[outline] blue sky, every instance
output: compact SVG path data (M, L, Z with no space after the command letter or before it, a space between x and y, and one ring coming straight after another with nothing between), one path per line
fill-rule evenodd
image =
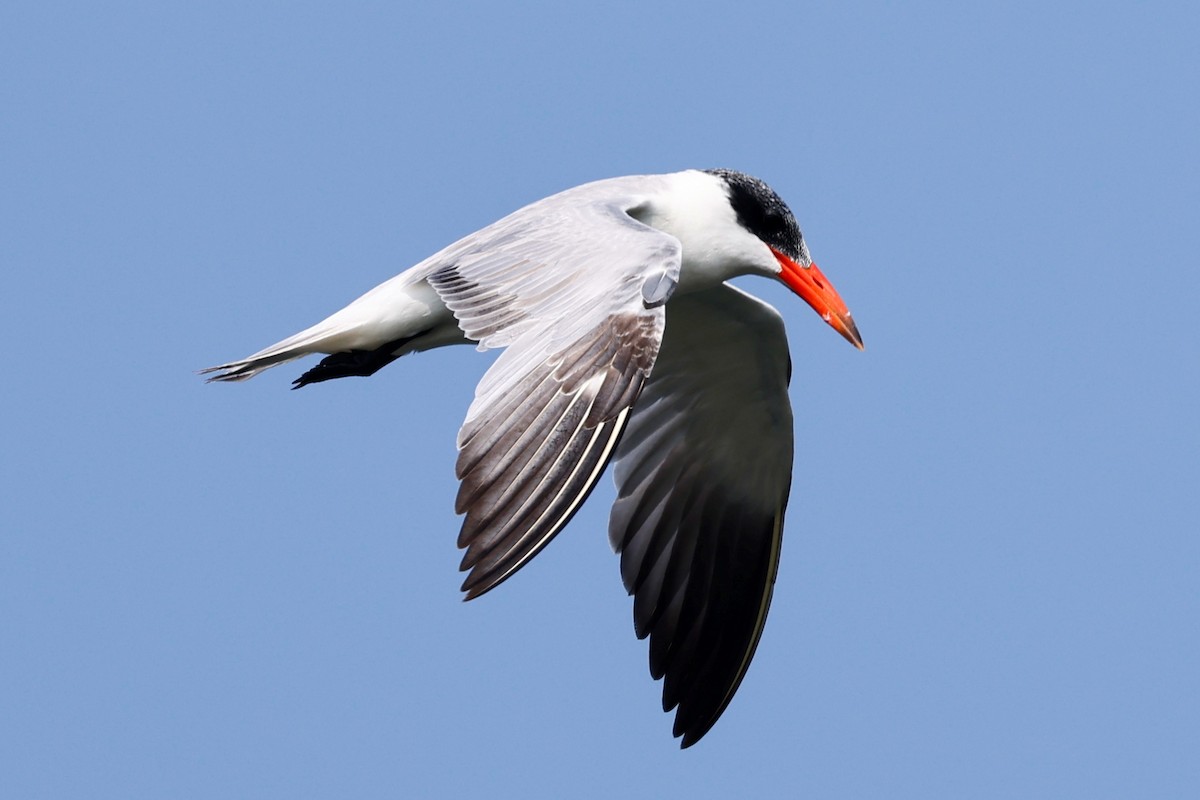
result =
M1195 317L1200 308L1200 117L1196 3L739 3L734 11L688 3L514 4L273 3L7 4L0 11L0 330L9 344L0 376L0 793L7 797L728 797L1195 797L1200 790L1200 499L1200 375ZM500 590L467 605L458 598L453 437L488 357L464 348L405 359L374 377L288 391L294 365L237 386L204 385L193 370L247 354L313 322L440 247L532 200L595 177L730 166L764 177L791 203L818 262L852 308L868 347L858 354L782 288L758 279L739 282L783 310L793 351L797 450L790 514L771 620L747 679L725 717L698 747L678 752L606 540L608 480L552 546Z

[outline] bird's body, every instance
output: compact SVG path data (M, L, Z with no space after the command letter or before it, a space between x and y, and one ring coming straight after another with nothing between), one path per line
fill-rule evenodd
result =
M766 184L738 172L695 170L665 175L617 178L590 183L538 201L464 238L369 292L320 323L242 360L211 368L215 380L242 380L272 366L315 352L328 355L294 383L299 386L339 377L371 374L402 355L460 342L506 350L482 378L458 438L459 513L467 515L459 538L468 600L494 587L526 563L568 522L614 455L619 495L612 512L609 537L622 556L622 578L635 599L635 630L651 639L651 672L664 680L664 709L678 708L674 733L690 746L713 726L739 685L761 633L773 584L790 482L792 429L787 390L790 367L782 321L775 309L723 282L738 274L781 278L858 347L862 343L843 303L816 268L790 211Z

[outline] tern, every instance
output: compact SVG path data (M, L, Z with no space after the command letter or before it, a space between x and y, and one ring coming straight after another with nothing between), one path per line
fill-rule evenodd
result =
M635 633L649 641L651 675L663 681L663 709L675 709L674 734L687 748L706 734L724 712L746 673L764 626L777 571L793 458L793 420L787 392L792 367L782 317L773 307L725 282L746 273L780 280L859 350L864 345L845 303L816 265L791 210L765 182L735 170L715 169L601 179L537 201L462 239L375 288L317 324L241 360L203 370L211 381L238 381L311 353L326 357L294 381L294 388L347 376L368 376L406 354L464 342L504 350L479 382L458 436L456 513L466 515L459 534L466 599L478 597L516 573L565 526L613 460L617 495L608 531L633 608Z

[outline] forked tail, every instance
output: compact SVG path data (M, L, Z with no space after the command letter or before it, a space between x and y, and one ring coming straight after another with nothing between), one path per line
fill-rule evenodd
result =
M316 366L308 370L293 382L294 389L310 384L337 378L355 376L370 376L402 355L405 345L418 338L419 334L397 339L373 349L355 349L335 351L328 355ZM212 374L207 381L239 381L248 379L268 368L296 359L313 352L330 352L333 348L325 349L333 337L326 336L302 343L295 342L296 337L283 341L245 359L201 370L200 374Z

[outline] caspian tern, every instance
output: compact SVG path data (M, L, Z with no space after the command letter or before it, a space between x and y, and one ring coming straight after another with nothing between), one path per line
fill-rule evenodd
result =
M505 350L481 379L458 436L456 513L466 514L459 537L466 599L476 598L508 578L544 547L574 515L612 458L618 492L608 527L626 589L634 598L635 634L650 638L650 672L664 681L663 710L677 709L673 732L687 748L707 733L727 707L747 670L763 629L776 575L792 466L792 415L787 393L791 367L783 321L775 308L724 282L748 273L781 280L859 350L863 343L846 305L814 263L791 210L764 182L739 172L719 169L607 179L583 185L535 202L457 242L382 284L319 323L246 358L203 370L215 381L239 381L312 352L328 355L293 382L295 387L346 376L368 376L405 354L463 342Z

